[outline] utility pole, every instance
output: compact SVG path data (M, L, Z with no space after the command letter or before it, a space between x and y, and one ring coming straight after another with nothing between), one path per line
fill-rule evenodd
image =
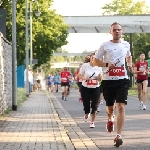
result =
M25 31L26 35L25 33L26 37L25 35L26 43L26 84L25 82L26 86L26 95L29 96L29 86L28 73L29 57L28 43L28 0L26 0L26 5L25 16L26 26Z
M17 75L16 77L17 68L16 53L16 0L12 0L12 110L17 111Z

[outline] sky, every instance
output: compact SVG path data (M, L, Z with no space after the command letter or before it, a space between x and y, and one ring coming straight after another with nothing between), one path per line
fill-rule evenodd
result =
M102 15L101 7L102 7L106 4L111 2L111 0L54 0L53 4L52 9L56 9L56 13L60 14L63 16L89 16ZM93 51L97 49L103 41L105 41L111 39L111 35L109 33L105 34L99 33L70 33L67 39L68 43L67 45L61 47L66 50L70 53L80 53L86 50L89 51ZM147 5L150 5L150 0L145 0ZM141 0L136 0L139 1Z

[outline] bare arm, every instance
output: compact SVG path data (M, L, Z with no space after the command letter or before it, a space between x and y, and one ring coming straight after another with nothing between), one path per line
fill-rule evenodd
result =
M135 68L134 66L134 70L133 73L136 74L144 72L145 71L138 71L136 66Z
M127 56L126 59L127 65L128 67L132 67L132 56Z
M106 67L106 63L103 63L105 62L98 60L100 59L93 58L93 62L94 66L102 67Z
M86 79L83 75L79 74L78 75L81 80L87 80L87 77Z

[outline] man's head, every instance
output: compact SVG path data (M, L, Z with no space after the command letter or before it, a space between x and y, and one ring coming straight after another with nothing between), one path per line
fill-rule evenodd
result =
M114 40L119 40L121 38L122 34L122 28L120 24L116 22L115 22L111 25L110 30L110 34L112 34Z
M64 71L67 71L67 67L64 67Z

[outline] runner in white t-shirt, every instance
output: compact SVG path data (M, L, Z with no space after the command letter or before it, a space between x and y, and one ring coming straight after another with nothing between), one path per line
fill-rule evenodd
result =
M95 53L92 53L90 56L90 62L86 63L84 63L80 69L79 74L79 78L82 79L81 95L82 97L83 103L85 114L86 115L84 117L86 122L87 120L91 109L91 120L90 127L93 128L95 127L94 123L96 115L97 109L97 105L100 94L100 87L99 83L100 77L101 72L100 67L95 66L92 64L93 58L93 57Z
M106 125L106 127L107 131L111 133L112 132L114 131L114 102L116 101L117 105L116 105L118 113L117 116L117 132L116 136L114 140L114 146L119 147L123 143L121 138L121 134L123 129L125 117L125 104L127 104L127 97L129 86L129 81L126 68L125 65L125 60L127 61L127 65L131 72L132 70L132 58L130 50L130 46L128 42L124 41L121 41L122 29L121 25L119 23L115 22L111 25L110 32L112 35L113 39L109 41L103 43L97 51L95 55L95 59L93 59L95 65L98 66L104 67L103 79L102 83L103 91L104 98L106 102L106 110L108 117L108 121Z

